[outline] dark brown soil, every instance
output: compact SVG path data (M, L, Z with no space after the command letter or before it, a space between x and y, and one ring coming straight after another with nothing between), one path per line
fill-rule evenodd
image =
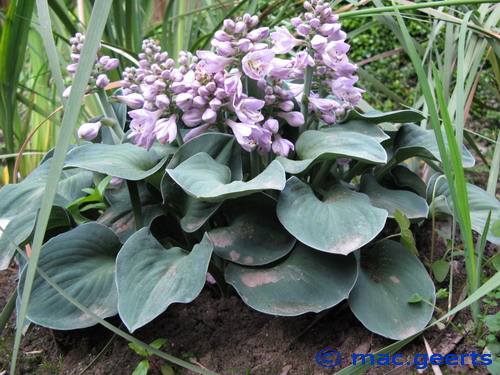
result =
M148 343L158 338L167 338L167 343L162 349L169 354L200 365L218 373L283 375L330 374L350 364L351 353L372 353L394 342L371 333L358 322L345 303L321 315L311 314L290 318L270 316L255 311L247 306L236 296L221 298L208 286L192 304L174 304L162 316L133 334L138 338ZM111 338L112 334L100 325L86 329L75 331L54 331L34 326L24 338L19 366L19 374L79 374L97 355ZM462 311L454 318L454 324L459 326L460 331L449 325L443 331L436 328L426 331L425 336L434 353L449 354L469 353L473 350L481 354L483 349L474 346L477 341L471 333L460 339L470 319L467 311ZM126 340L116 337L104 354L86 374L108 374L112 375L131 374L143 358L133 352L128 346ZM2 334L0 352L0 374L7 369L14 333L12 317L9 326ZM340 365L332 369L322 367L316 363L315 356L318 351L328 348L338 350L344 357ZM464 366L441 366L442 374L488 374L485 366L473 366L469 357ZM0 274L0 305L4 306L15 285L15 269ZM417 369L412 366L377 366L366 374L418 374ZM405 354L405 361L415 354L426 354L422 335L398 352ZM417 244L420 249L430 249L430 221L418 230ZM455 268L456 292L455 304L460 295L459 288L464 282L464 262L458 261ZM443 242L438 238L434 259L442 256L444 252ZM172 366L176 374L192 374L180 367ZM429 259L430 253L426 251L420 255L424 262ZM446 310L446 300L440 300L437 305ZM153 362L158 365L167 363L157 357ZM112 318L111 323L119 326L119 318ZM157 370L151 369L149 374L160 374ZM432 374L429 368L422 373Z

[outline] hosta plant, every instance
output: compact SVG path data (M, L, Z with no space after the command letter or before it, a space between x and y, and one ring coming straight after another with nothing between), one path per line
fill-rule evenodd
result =
M428 218L428 200L438 195L442 213L454 214L446 195L446 180L434 178L430 187L404 163L415 156L439 170L440 156L434 134L414 124L425 117L413 110L385 113L356 110L363 91L356 87L356 66L348 60L349 43L329 5L319 0L304 3L305 14L271 30L260 26L257 15L225 20L223 29L215 33L210 51L182 52L176 62L153 41L145 39L137 66L124 69L122 87L108 99L103 90L110 83L105 73L117 67L118 60L99 55L86 92L98 91L105 113L80 127L77 134L83 141L69 151L37 267L75 299L102 318L118 315L131 332L153 320L174 303L191 303L207 282L216 283L223 292L234 289L249 306L264 313L287 316L324 311L346 300L355 315L369 330L393 339L403 339L423 329L432 317L435 295L433 282L414 251L408 226ZM30 243L51 160L50 152L37 169L21 183L0 189L0 267L7 268L16 254L16 248ZM65 299L40 276L36 276L26 317L33 323L56 329L74 329L94 325L95 321ZM498 216L498 202L485 200L482 191L470 190L482 205L472 219L480 229L489 208ZM67 69L74 74L85 37L79 34L71 40L73 63ZM401 241L385 239L384 227L397 228L396 219L401 228ZM27 262L18 257L21 268L19 288L22 295ZM475 160L464 147L462 157L464 167L472 166Z

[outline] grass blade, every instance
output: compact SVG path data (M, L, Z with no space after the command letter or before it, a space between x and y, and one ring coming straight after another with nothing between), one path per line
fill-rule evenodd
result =
M33 282L48 221L55 196L58 183L72 136L87 84L98 48L99 41L105 26L111 5L112 0L96 0L89 24L89 29L83 48L70 95L65 109L60 132L49 172L48 179L36 226L32 249L32 254L28 266L24 292L22 296L18 316L19 322L16 333L10 373L15 375L16 364L22 336L22 328L24 323Z

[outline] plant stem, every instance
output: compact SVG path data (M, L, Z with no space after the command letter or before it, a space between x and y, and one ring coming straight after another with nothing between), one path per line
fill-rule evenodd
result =
M304 124L299 127L299 134L301 134L305 131L307 127L308 107L309 100L308 97L310 94L312 82L313 68L308 65L305 71L304 82L304 88L302 98L302 107L301 111L304 118Z
M349 182L357 175L361 172L366 165L364 162L358 161L353 167L348 170L343 179L344 180L347 182Z
M136 231L140 230L144 225L143 215L142 212L140 198L136 182L127 180L127 186L129 193L130 198L134 216L135 227Z
M102 88L98 88L97 93L106 116L115 120L115 123L113 127L115 134L118 138L118 142L116 143L120 143L124 135L124 133L120 126L119 122L115 113L111 105L104 89Z
M316 186L322 181L324 177L329 171L332 166L335 162L335 159L331 159L333 160L328 160L323 162L320 168L314 177L311 184L315 186Z

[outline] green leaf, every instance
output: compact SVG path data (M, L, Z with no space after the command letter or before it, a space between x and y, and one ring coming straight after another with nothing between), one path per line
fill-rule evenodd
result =
M228 226L211 230L208 234L214 245L214 252L219 256L238 264L252 266L268 264L281 258L290 252L296 241L283 227L278 220L276 214L276 201L270 197L263 194L255 194L251 196L225 202L222 211L228 219Z
M352 254L348 256L329 254L315 251L302 244L298 243L287 258L271 267L246 267L232 263L227 267L225 275L226 281L233 285L246 304L259 311L270 314L285 316L294 316L309 312L319 312L336 305L347 297L356 279L357 273L357 266L355 258Z
M207 236L189 253L180 248L165 249L151 233L147 228L143 228L130 237L121 249L116 261L117 267L116 280L118 288L118 308L120 316L130 332L132 332L148 323L167 309L169 305L176 302L187 303L195 299L201 291L205 283L206 273L212 252L213 246Z
M147 375L149 368L149 360L142 360L138 365L132 374L133 375Z
M434 161L442 161L437 141L433 130L425 130L418 126L413 124L404 124L399 129L394 142L394 156L397 163L399 163L412 157L418 157ZM462 152L462 162L464 168L469 168L475 165L475 159L463 145Z
M405 229L401 230L401 235L400 242L408 251L410 255L418 255L418 251L413 234L410 229Z
M418 303L424 300L424 298L420 295L417 293L416 293L412 295L408 301L408 303Z
M105 226L95 223L88 223L53 238L43 245L38 267L69 294L78 300L101 318L109 317L117 314L117 292L115 282L115 258L121 245L115 234ZM38 273L33 284L33 288L26 318L35 323L52 329L67 330L76 329L91 326L97 323L89 316L84 314L49 285ZM21 295L23 291L24 279L27 269L27 265L22 271L19 286Z
M407 216L403 214L400 210L396 210L394 213L394 218L398 224L401 230L402 231L406 229L406 230L410 228L410 221Z
M174 208L174 212L175 210L181 218L180 223L183 230L188 233L191 233L196 231L204 225L206 221L213 216L223 202L208 202L197 199L190 196L185 193L180 186L175 183L170 176L166 172L161 181L161 190L164 204Z
M439 259L432 264L432 272L437 282L443 282L446 278L450 269L450 264L446 261L442 259Z
M371 241L384 227L387 216L387 211L372 206L370 200L366 195L351 191L339 185L335 186L328 192L326 201L322 201L315 196L309 185L292 176L288 181L278 200L277 213L279 219L285 228L301 242L315 249L331 253L345 255L361 247Z
M425 199L416 194L406 190L393 190L385 188L379 184L373 175L369 174L366 174L361 177L360 191L369 196L373 206L388 210L389 217L394 217L396 211L401 211L408 219L418 219L427 218L428 212L428 206Z
M427 186L425 182L415 173L408 168L401 165L396 165L389 173L393 179L395 184L399 187L404 189L411 190L416 193L422 197L426 197L426 192Z
M419 122L426 118L422 113L415 110L404 110L388 112L382 112L374 110L366 113L362 114L354 110L350 110L344 121L359 120L363 120L367 121L371 123L377 124L385 122L398 123L415 122Z
M167 339L165 338L159 338L155 340L149 345L156 349L160 349L167 341Z
M253 179L247 182L239 181L232 181L231 176L231 170L226 166L215 161L212 157L205 153L200 153L193 156L179 165L174 169L167 169L167 173L171 176L174 181L182 187L184 191L195 198L210 201L222 201L226 199L235 198L266 190L282 190L285 185L285 173L280 163L275 160L260 174Z
M466 185L469 204L471 224L473 230L481 234L484 230L486 221L489 213L491 210L491 221L494 222L500 220L500 203L496 198L477 186L467 183ZM434 188L437 182L436 193L436 202L440 203L436 205L436 211L445 214L451 214L454 212L453 203L447 181L443 178L438 178L439 174L435 174L429 182L428 191L428 201L431 201ZM496 245L500 245L500 236L496 236L492 230L491 225L486 239Z
M354 133L358 133L369 137L379 142L380 143L390 138L382 129L373 122L360 120L350 120L352 121L342 123L328 128L326 129L334 129L339 132L344 132L349 134Z
M5 230L6 234L0 233L0 270L6 269L9 265L12 258L15 252L15 246L20 245L26 242L34 229L37 213L41 205L47 179L48 170L52 161L48 160L42 164L25 179L20 183L12 185L5 185L0 190L0 226ZM82 191L85 188L93 185L93 177L91 172L75 169L64 171L61 181L58 184L55 204L62 207L66 206L71 202L85 195Z
M129 180L141 180L153 174L160 169L167 159L169 154L173 153L174 149L165 149L153 148L147 152L147 150L128 143L114 145L102 144L89 144L76 148L69 152L66 161L65 166L77 167ZM163 152L157 151L162 150Z
M485 316L484 320L491 334L495 334L500 331L500 312L497 312L497 313L493 315L489 315Z
M168 165L168 169L173 169L191 157L201 152L208 154L215 160L220 163L226 165L230 168L233 180L242 180L243 176L241 162L241 148L236 141L234 136L228 134L214 133L205 133L183 144L174 155Z
M350 295L348 301L353 312L366 328L373 332L392 339L399 340L406 338L422 330L432 318L433 307L426 303L407 303L414 294L418 294L433 304L435 300L435 292L433 283L424 267L417 257L408 254L396 241L384 241L373 248L361 253L361 268L355 286Z
M500 237L500 220L496 220L492 225L491 230L492 235L496 237Z
M135 343L129 343L128 346L134 350L137 354L142 356L147 357L149 353L148 352L146 349L139 345Z

